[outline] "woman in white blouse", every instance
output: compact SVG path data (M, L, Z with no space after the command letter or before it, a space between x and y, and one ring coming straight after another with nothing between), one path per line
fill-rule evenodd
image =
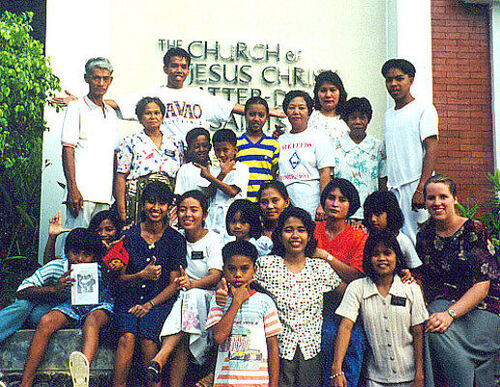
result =
M183 161L182 154L183 149L181 139L165 136L160 128L165 114L165 106L158 97L144 97L137 103L136 114L143 127L142 131L126 137L121 142L117 157L117 171L115 179L115 192L118 211L123 221L135 221L138 225L140 214L139 207L141 192L148 182L155 180L164 181L173 191L176 174Z
M324 131L333 141L341 137L349 132L347 125L341 118L342 111L347 98L347 94L342 81L337 73L330 71L324 71L316 76L314 90L314 110L311 115L309 121L309 127L318 129Z

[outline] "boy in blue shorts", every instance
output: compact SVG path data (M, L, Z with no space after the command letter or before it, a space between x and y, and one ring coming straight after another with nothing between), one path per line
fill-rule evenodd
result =
M113 308L113 301L105 280L99 275L99 303L94 305L71 305L70 290L75 281L70 275L73 269L67 266L82 263L96 262L101 259L104 253L101 241L97 235L84 228L76 228L68 234L65 244L65 254L67 259L57 260L50 262L61 266L60 271L65 270L56 282L52 281L52 285L38 286L46 282L44 277L51 274L39 270L31 277L24 281L17 293L18 298L35 299L42 300L56 295L62 302L41 318L31 343L24 368L22 381L20 386L25 387L32 386L37 368L42 360L46 347L52 334L58 330L67 327L82 327L83 337L83 345L82 352L73 352L70 357L70 370L72 374L74 386L83 387L88 386L89 366L97 350L99 330L107 324Z
M276 179L277 169L278 169L279 147L277 140L264 134L263 128L268 119L269 113L269 108L266 100L260 97L250 97L245 105L246 132L239 137L237 143L238 152L235 159L249 166L250 176L247 199L254 202L257 202L257 194L262 183L269 180Z

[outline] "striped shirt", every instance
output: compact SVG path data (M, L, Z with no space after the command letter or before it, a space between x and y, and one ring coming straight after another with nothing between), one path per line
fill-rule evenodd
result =
M17 290L18 291L31 287L43 287L54 286L62 275L68 270L69 262L65 257L60 259L56 259L49 262L40 268L36 270L34 274L27 278L22 281ZM69 296L69 288L68 288L68 294L65 296Z
M278 164L279 152L279 144L274 138L264 135L260 140L254 143L244 134L238 138L237 144L238 150L236 159L244 164L248 165L250 172L250 176L247 199L255 202L257 194L260 188L261 184L265 181L274 179L271 172L272 167Z
M270 296L257 292L241 305L234 320L231 333L226 339L224 343L218 347L218 352L214 383L214 387L225 386L269 386L267 338L278 335L282 330L275 305ZM230 296L223 308L217 305L213 296L207 321L206 330L214 326L220 321L232 302Z

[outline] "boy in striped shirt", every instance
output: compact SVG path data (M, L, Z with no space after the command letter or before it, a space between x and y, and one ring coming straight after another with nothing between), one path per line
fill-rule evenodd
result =
M247 199L256 202L256 197L261 185L265 181L275 179L277 174L279 151L279 145L276 139L265 135L263 131L263 127L267 121L269 114L269 108L266 100L260 97L252 97L245 103L245 117L247 125L247 129L245 133L240 136L237 143L238 151L236 159L249 166L250 176Z
M268 294L259 286L253 282L253 277L256 271L257 249L249 242L243 240L227 243L222 250L224 269L223 287L228 287L228 298L224 307L217 305L215 296L212 300L207 321L206 329L211 328L215 341L219 344L214 383L214 387L231 386L263 386L278 387L279 357L277 336L282 330L274 302Z

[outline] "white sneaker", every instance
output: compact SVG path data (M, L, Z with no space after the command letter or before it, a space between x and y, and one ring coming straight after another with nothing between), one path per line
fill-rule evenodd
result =
M89 387L89 363L87 358L82 352L76 351L71 353L69 360L69 367L72 379L73 387Z

